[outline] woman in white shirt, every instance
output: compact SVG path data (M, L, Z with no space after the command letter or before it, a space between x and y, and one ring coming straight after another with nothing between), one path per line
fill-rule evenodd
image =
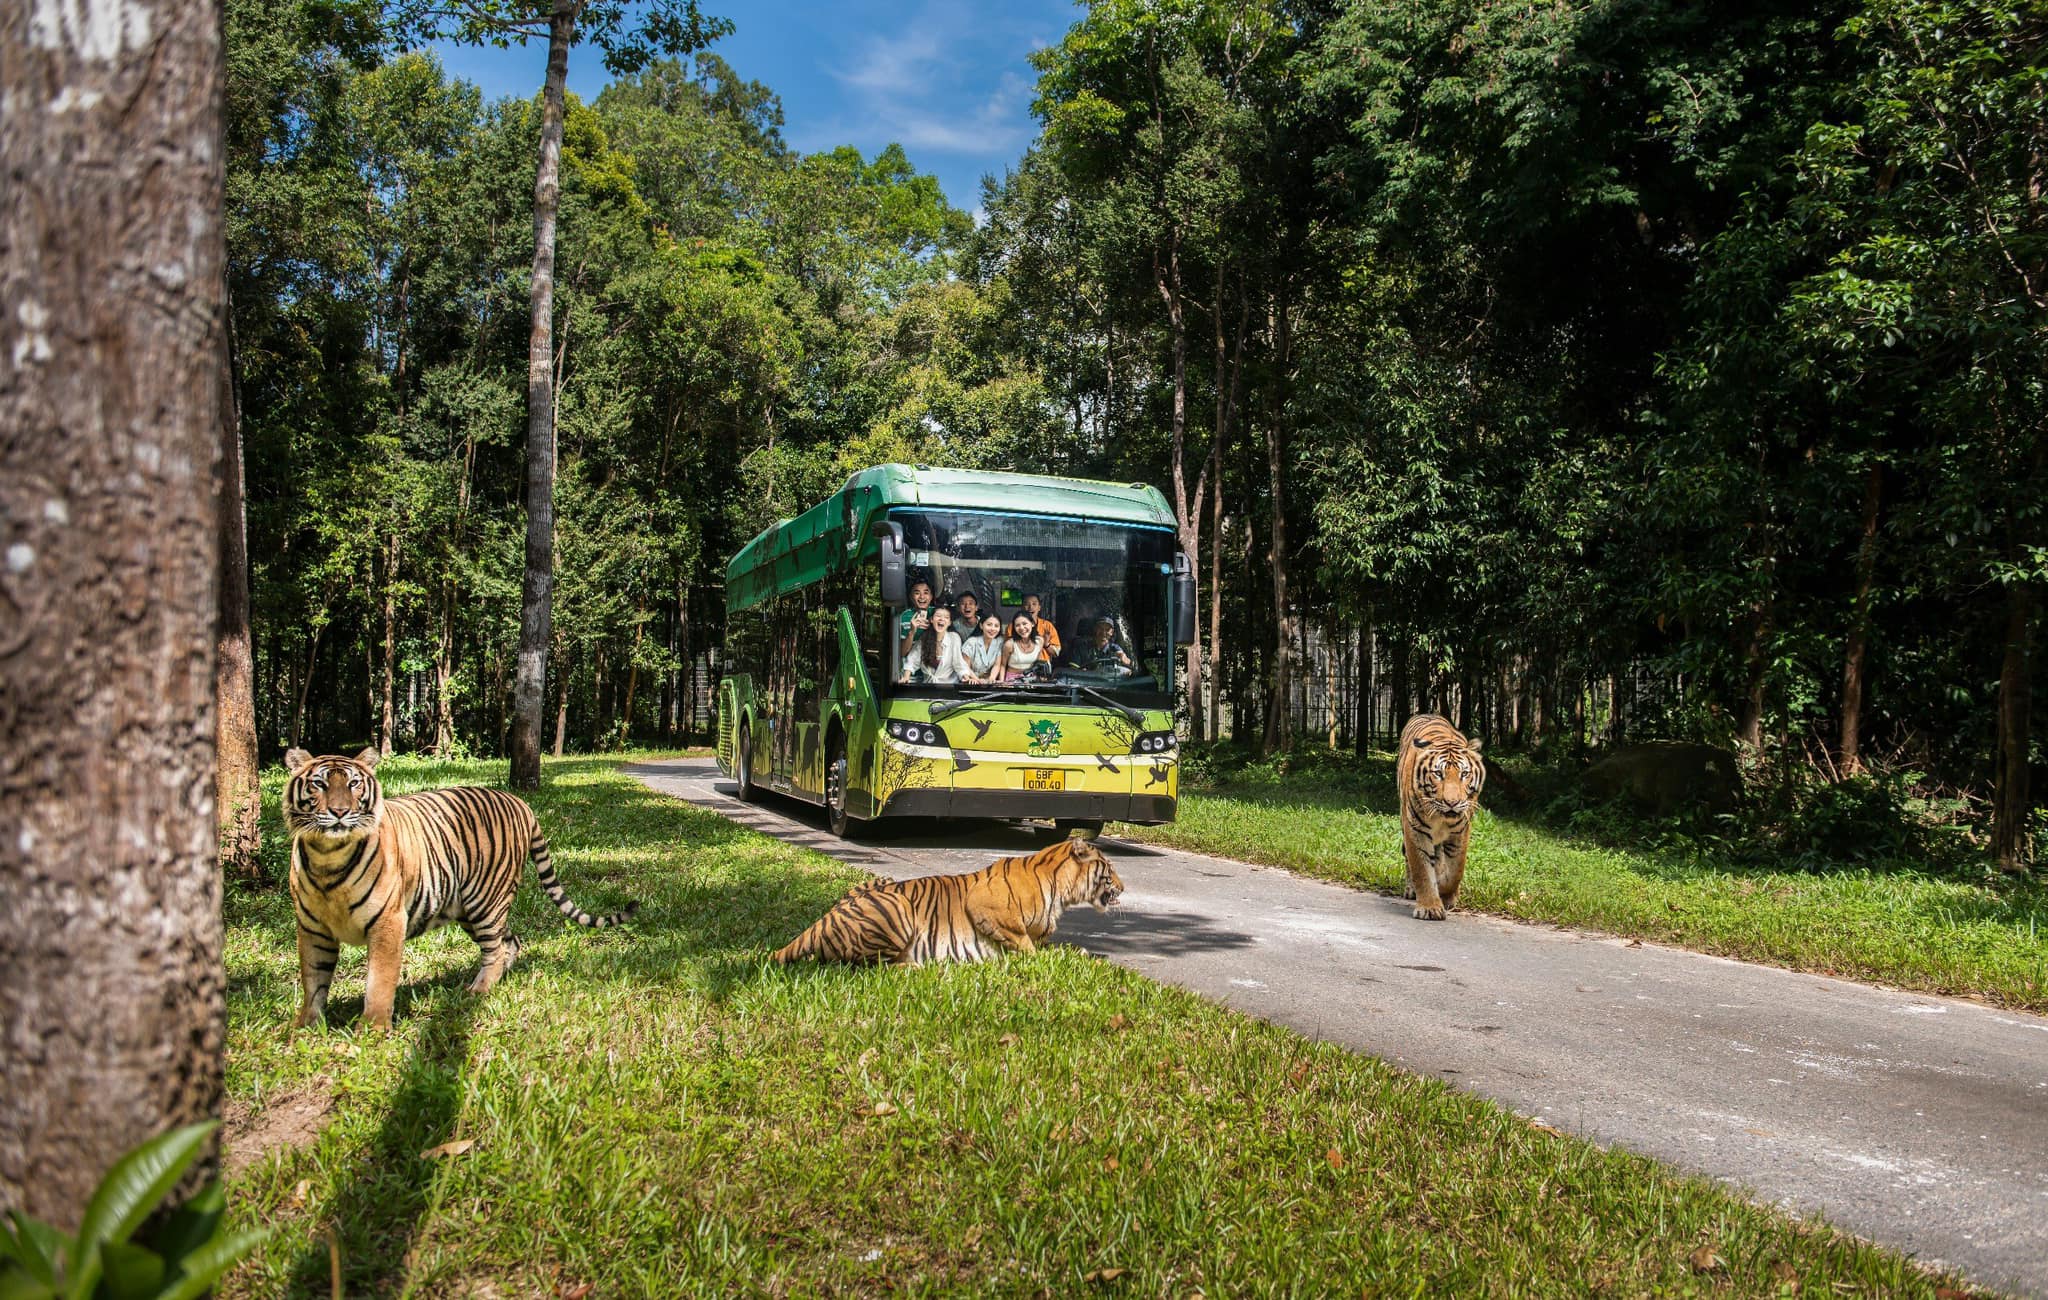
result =
M1050 656L1045 643L1039 635L1036 619L1029 613L1019 612L1011 623L1011 633L1003 645L1001 668L1004 682L1014 682L1024 679L1038 663L1050 663Z
M982 616L979 622L979 635L971 633L961 648L966 669L962 680L976 684L991 683L997 679L1003 644L1003 625L999 614L991 612Z
M950 630L951 614L943 605L930 609L927 626L914 632L912 648L904 658L899 682L910 683L914 674L920 674L920 680L931 684L944 685L957 684L966 668L958 636Z

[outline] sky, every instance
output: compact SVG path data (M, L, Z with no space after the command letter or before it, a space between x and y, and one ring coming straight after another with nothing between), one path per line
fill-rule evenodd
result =
M853 0L703 0L704 12L731 18L735 30L712 47L744 78L763 82L780 95L785 109L784 139L806 153L853 143L869 158L889 143L902 143L915 167L937 176L950 203L971 211L979 209L981 176L1003 174L1037 135L1030 108L1035 75L1027 60L1033 50L1056 42L1083 13L1072 0L925 0L908 4ZM505 50L441 44L436 51L451 74L478 84L487 99L537 93L545 70L545 41ZM610 80L595 46L580 45L570 53L569 88L588 101Z

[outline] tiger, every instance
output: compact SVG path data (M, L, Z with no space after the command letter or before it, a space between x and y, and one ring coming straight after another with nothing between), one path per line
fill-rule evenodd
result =
M528 856L544 891L570 920L583 927L608 928L629 919L636 906L597 917L571 901L555 876L549 846L529 805L511 793L479 787L445 788L384 799L375 770L381 754L372 747L353 757L313 755L297 747L285 755L290 777L284 792L284 815L291 838L289 886L295 909L303 1002L292 1028L300 1029L322 1019L341 944L368 947L364 1020L375 1029L389 1029L405 940L451 922L460 924L480 947L481 964L468 990L479 995L488 991L512 964L522 947L506 922Z
M1409 881L1404 896L1414 900L1413 917L1441 921L1456 901L1465 870L1472 820L1486 775L1478 740L1469 741L1441 715L1421 714L1410 719L1400 733L1397 772L1403 848Z
M801 958L858 963L886 961L899 966L916 966L928 961L978 961L1006 951L1030 954L1050 938L1065 907L1086 903L1103 912L1120 897L1125 886L1102 850L1086 840L1068 839L1028 856L1005 857L973 873L860 883L799 936L771 956L782 965Z

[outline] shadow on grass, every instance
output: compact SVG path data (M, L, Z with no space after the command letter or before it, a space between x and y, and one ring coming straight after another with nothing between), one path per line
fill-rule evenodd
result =
M328 1221L340 1245L343 1294L353 1296L400 1291L413 1264L412 1253L431 1215L434 1181L442 1166L422 1153L458 1136L463 1074L474 1018L483 1001L463 991L470 972L456 971L427 983L401 986L394 1009L399 1025L417 1024L417 1038L394 1087L384 1099L384 1119L346 1186L339 1189ZM295 1294L330 1295L330 1260L324 1236L316 1235L293 1267ZM362 1006L360 997L329 1006L329 1025L354 1024Z

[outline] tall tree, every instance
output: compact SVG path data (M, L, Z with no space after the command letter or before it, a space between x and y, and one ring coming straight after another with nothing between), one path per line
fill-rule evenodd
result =
M216 511L220 563L216 660L217 747L215 793L223 871L249 878L259 873L261 795L256 716L244 478L239 406L234 387L232 329L224 310L222 363L219 368L219 425L221 488ZM225 279L221 299L225 306Z
M0 1038L8 1083L0 1092L0 1205L75 1227L89 1191L122 1152L152 1135L218 1112L224 1028L221 901L213 802L222 286L221 40L219 8L208 0L95 1L0 9L0 86L36 112L9 112L0 160L0 514L6 542L0 570L0 826Z
M457 0L452 11L426 0L425 7L408 7L398 16L401 39L448 36L467 42L518 43L546 34L548 48L533 200L534 244L529 293L530 332L528 345L525 556L510 745L512 787L530 789L540 785L541 716L550 641L553 580L555 445L555 349L553 336L555 251L568 55L578 40L595 41L604 51L605 66L618 75L637 72L658 54L686 55L731 29L729 21L703 17L695 0L656 0L630 24L626 0Z

